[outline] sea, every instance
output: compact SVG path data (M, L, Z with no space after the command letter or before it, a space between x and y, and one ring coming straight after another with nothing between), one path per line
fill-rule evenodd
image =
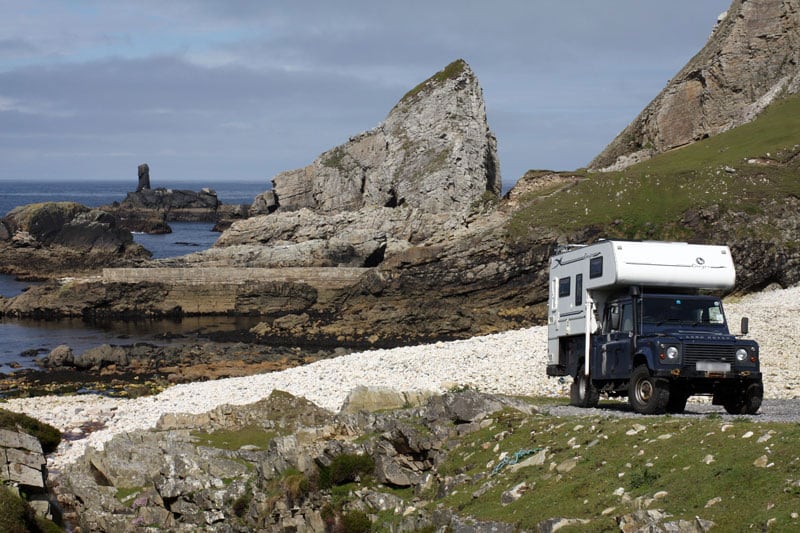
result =
M88 323L79 319L52 321L26 320L0 318L0 374L12 372L17 369L36 368L35 360L62 343L70 346L77 355L86 349L103 344L132 344L136 342L166 343L176 335L187 335L211 328L222 330L242 327L235 317L192 317L179 320L146 320L133 322L111 321L100 323ZM92 208L123 200L129 192L135 190L136 181L100 180L55 180L43 181L0 178L0 218L16 207L33 203L55 201L73 201ZM220 233L212 232L212 223L184 223L170 222L173 233L158 235L134 234L134 240L149 250L155 258L174 257L207 249L216 242ZM215 181L175 181L152 183L153 187L198 191L207 187L215 190L220 201L226 204L250 204L256 195L269 189L269 182L219 180ZM0 295L7 297L15 296L30 287L32 283L16 281L12 276L0 275Z

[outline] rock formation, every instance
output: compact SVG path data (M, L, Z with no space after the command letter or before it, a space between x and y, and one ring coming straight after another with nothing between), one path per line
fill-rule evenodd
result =
M45 455L54 451L61 439L60 434L55 428L25 415L18 415L0 408L0 491L10 490L13 495L4 493L0 495L0 529L14 531L29 530L25 527L8 529L15 505L10 505L9 497L19 497L24 499L26 504L41 517L52 519L51 508L47 493L48 474Z
M777 97L798 92L800 87L800 2L796 0L734 0L728 11L721 16L705 47L677 73L663 90L611 144L589 164L589 168L601 170L618 170L661 153L725 131L749 121Z
M488 127L482 92L476 76L464 60L458 60L408 92L392 110L384 121L374 129L351 138L349 142L323 153L310 165L304 168L280 173L273 179L273 190L264 197L263 206L289 210L307 208L321 212L354 211L364 207L397 207L405 205L427 213L463 211L488 191L495 196L499 195L501 186L495 139Z
M222 203L213 189L204 188L199 191L166 188L162 187L151 189L149 167L146 163L138 166L139 179L136 191L128 193L123 201L100 208L117 216L121 226L127 230L155 234L172 232L167 222L216 222L221 229L228 227L233 220L247 217L248 205L227 205Z
M17 207L0 220L0 254L3 272L46 276L51 273L63 273L122 263L126 258L143 257L150 254L134 242L130 232L119 227L117 220L113 215L98 209L92 209L73 202L49 202Z
M476 76L464 60L458 60L408 92L376 128L351 138L348 142L323 153L306 168L279 173L273 180L273 189L256 197L250 215L259 215L233 225L219 240L215 250L187 259L189 263L209 261L218 265L253 266L375 266L391 255L415 246L451 238L465 227L476 206L488 198L497 200L501 182L495 139L488 126L482 92Z
M150 186L149 165L146 163L138 165L138 183L137 187L136 192L139 192L143 190L149 190Z
M144 526L180 531L204 530L247 531L314 531L357 530L342 525L353 511L375 513L388 510L396 531L417 531L423 528L446 528L467 519L476 530L512 531L511 525L459 517L455 511L428 511L421 498L415 497L415 507L387 488L410 488L426 498L436 498L464 486L467 480L441 479L436 471L448 445L493 423L492 414L502 409L531 415L536 410L522 401L470 391L431 397L415 394L406 408L388 413L358 412L336 415L285 392L273 391L268 398L247 406L224 406L201 415L178 414L162 416L156 431L139 431L117 435L100 451L90 450L80 462L69 466L58 481L58 500L70 509L65 516L76 519L85 531L133 531ZM216 435L233 435L240 430L259 441L235 447L224 445ZM333 501L330 487L359 486L358 494L346 494L347 505ZM361 483L368 478L382 484L383 490Z

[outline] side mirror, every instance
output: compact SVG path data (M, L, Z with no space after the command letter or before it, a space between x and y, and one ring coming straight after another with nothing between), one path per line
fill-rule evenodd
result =
M742 317L741 322L741 334L743 335L747 335L749 331L749 321L748 317Z

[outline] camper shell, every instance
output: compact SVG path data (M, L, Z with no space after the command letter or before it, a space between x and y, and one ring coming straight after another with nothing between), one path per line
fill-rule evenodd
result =
M573 376L571 395L573 405L595 406L601 392L614 396L627 395L635 410L647 413L682 412L690 395L707 393L731 412L749 413L758 411L763 394L757 342L730 334L719 293L733 289L736 277L732 255L727 246L665 242L605 241L593 244L561 247L551 258L548 310L548 376ZM741 326L747 329L746 318Z

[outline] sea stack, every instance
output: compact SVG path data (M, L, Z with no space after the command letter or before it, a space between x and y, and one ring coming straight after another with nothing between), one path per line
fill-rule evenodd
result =
M150 188L149 166L146 162L138 166L138 183L137 187L136 192L139 192L143 190L149 190Z

